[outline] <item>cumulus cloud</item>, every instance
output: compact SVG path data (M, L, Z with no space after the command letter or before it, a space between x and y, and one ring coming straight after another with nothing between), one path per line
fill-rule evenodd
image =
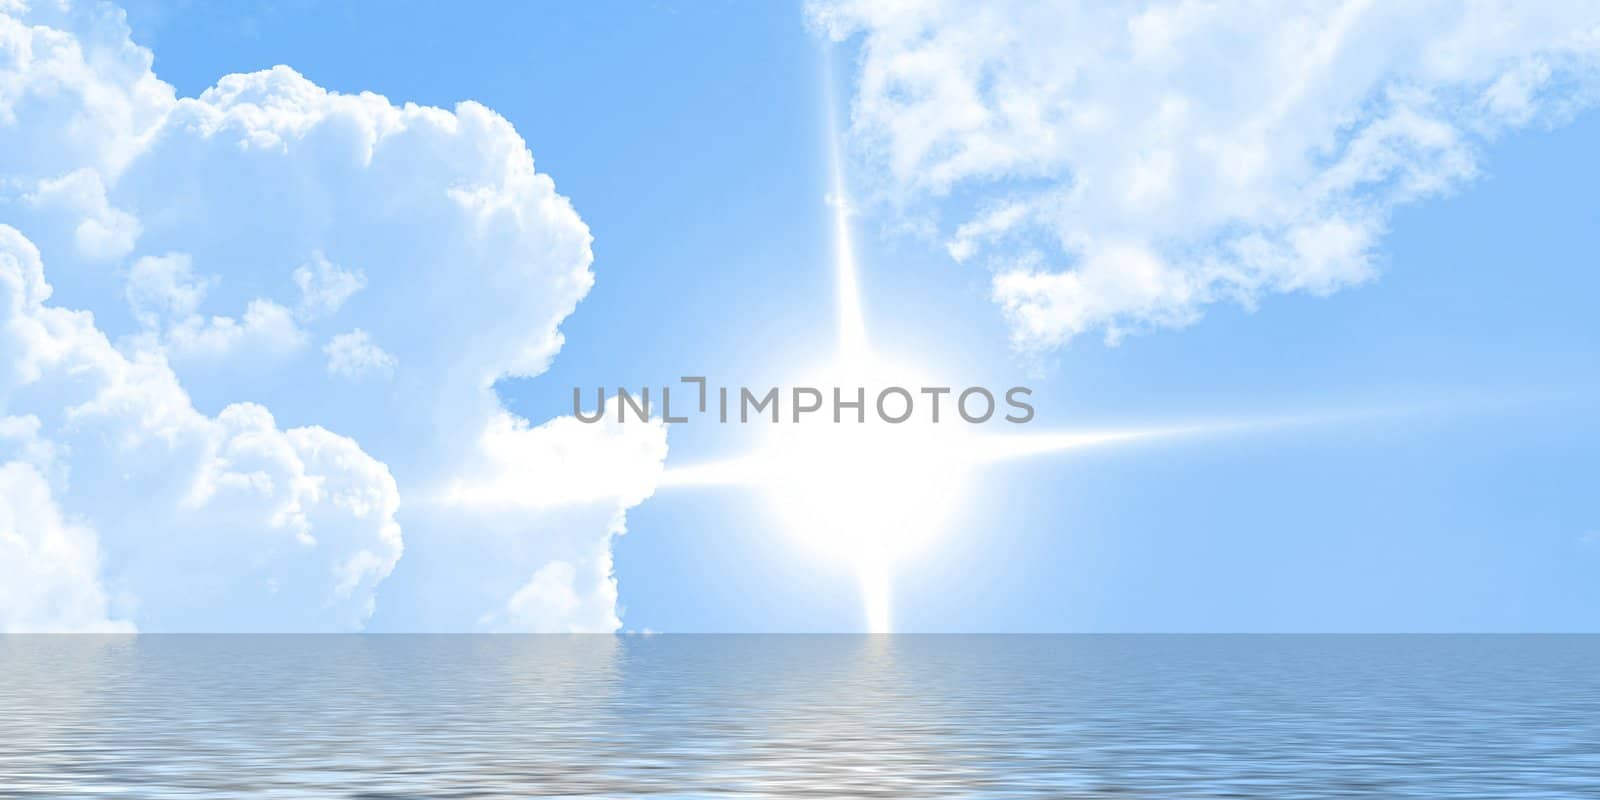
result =
M38 251L17 230L0 224L0 349L12 369L0 376L0 401L32 410L23 435L5 443L0 460L11 458L0 506L15 528L10 569L55 579L53 584L14 583L13 613L8 628L100 628L113 624L100 578L102 543L113 553L114 581L129 592L121 612L158 629L250 629L341 630L357 627L370 615L375 587L399 559L398 494L388 471L351 441L315 427L280 430L267 410L254 404L231 404L213 418L197 412L159 349L125 353L113 346L87 313L53 306ZM73 502L95 523L68 521L59 504ZM72 457L53 470L40 470L64 454ZM56 616L63 607L74 611L65 620Z
M557 327L593 283L589 231L505 119L475 102L439 109L326 91L287 67L224 77L197 98L181 98L151 73L151 54L131 42L119 11L108 6L48 4L0 12L0 204L16 227L0 226L0 414L39 421L33 449L65 453L54 476L28 466L50 489L48 506L29 477L28 514L52 508L77 542L84 606L99 624L136 623L142 629L349 630L379 619L386 629L617 629L610 549L627 509L649 495L666 449L664 427L640 424L621 430L535 426L503 408L494 386L542 372L563 343ZM590 483L520 487L542 503L502 503L525 480L560 480L562 460L593 451L615 458L609 469L582 469ZM495 492L443 501L461 475ZM12 627L52 626L44 612L32 613Z
M148 256L138 259L132 267L126 282L125 293L129 305L137 319L147 327L158 327L166 320L184 320L195 314L212 281L199 279L194 275L190 258L186 254L175 253L162 256Z
M273 301L257 298L249 302L241 318L215 316L208 319L197 312L210 288L219 284L219 276L200 277L195 274L190 256L185 253L171 253L161 256L146 256L135 261L126 279L125 296L135 319L157 339L171 359L201 358L213 361L251 357L282 357L301 347L306 338L289 309Z
M504 610L486 617L485 623L494 629L526 630L552 632L577 632L582 627L573 625L569 621L578 616L586 601L578 588L579 577L575 567L566 561L554 561L540 568L507 602ZM603 615L612 614L611 610L602 606L594 610ZM601 625L611 625L613 620L602 620Z
M301 292L300 311L302 316L317 318L329 316L337 312L351 296L366 286L366 279L361 271L343 269L331 263L321 251L313 254L311 260L295 269L291 276Z
M15 632L107 632L132 630L130 623L113 621L108 616L108 603L98 575L99 564L98 541L92 529L65 518L53 498L47 480L29 464L15 461L0 463L0 630Z
M17 183L55 180L85 168L103 177L113 177L142 146L142 138L163 122L175 99L174 89L152 73L153 54L131 42L122 12L107 4L17 3L0 7L0 174Z
M479 627L496 631L573 632L619 629L617 585L612 573L611 539L626 532L626 511L653 494L667 452L666 427L660 420L619 422L613 416L594 424L564 416L537 426L503 411L483 428L475 448L483 456L450 480L435 497L420 498L426 514L469 524L458 528L447 542L431 534L415 538L427 581L460 587L455 593L463 611L474 608ZM493 566L480 561L485 552L498 555ZM467 588L492 585L493 590Z
M1378 244L1394 207L1452 190L1480 173L1482 143L1522 125L1559 123L1595 102L1600 62L1600 12L1592 3L1516 4L1431 2L1218 5L1191 1L1093 6L1014 0L996 3L823 1L811 5L812 19L834 39L859 38L861 51L851 130L885 197L915 215L931 215L952 257L992 268L994 300L1005 310L1017 348L1039 353L1094 331L1113 341L1130 332L1194 323L1209 303L1232 302L1250 307L1266 294L1289 292L1327 294L1374 278Z
M336 336L323 348L327 359L327 370L331 374L354 380L358 380L369 376L386 376L392 373L396 363L396 358L372 342L368 334L359 328Z
M547 508L616 499L626 506L636 505L652 494L662 472L666 451L665 425L659 418L646 422L622 422L607 413L600 422L584 423L573 417L562 417L536 427L511 413L501 412L491 419L480 434L479 450L484 456L473 473L453 479L446 500L450 504L494 509L517 508Z
M242 317L215 316L208 319L193 314L172 324L166 335L166 350L173 359L199 358L214 361L225 359L242 359L252 356L282 357L298 349L304 344L306 337L287 308L271 300L257 299L249 301Z
M132 250L141 231L139 221L131 215L110 206L99 173L89 169L80 169L56 178L39 180L32 191L25 194L22 200L36 209L58 212L63 219L78 219L72 230L73 241L79 255L93 261L106 261L120 258Z
M39 419L31 417L0 417L0 630L18 632L41 631L111 632L132 630L130 623L110 620L108 600L98 574L100 559L96 534L83 523L65 517L55 499L49 475L60 475L55 447L38 437Z

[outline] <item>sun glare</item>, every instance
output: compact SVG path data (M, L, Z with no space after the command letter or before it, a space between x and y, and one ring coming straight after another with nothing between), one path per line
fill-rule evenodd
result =
M1122 430L1021 432L980 435L958 417L953 398L946 396L942 421L935 422L931 413L912 413L900 424L885 420L899 417L900 407L883 414L871 405L887 387L938 387L952 384L928 380L908 362L878 355L869 344L858 269L851 239L850 208L829 96L828 108L833 190L829 198L834 217L837 348L831 362L793 384L825 391L862 389L867 407L859 419L835 421L838 404L832 396L822 404L828 411L774 421L759 448L747 455L696 465L668 467L662 478L663 487L743 486L763 492L781 525L807 547L852 569L858 578L868 631L891 631L891 579L898 564L934 543L966 501L972 471L994 462L1149 438L1191 434L1218 428L1200 425ZM919 407L928 399L914 397Z
M969 456L957 424L934 424L922 414L900 424L886 423L869 410L864 423L836 424L830 413L815 414L816 420L773 426L756 460L761 465L760 486L784 527L807 547L832 560L848 564L859 577L870 631L889 630L889 579L895 564L928 545L945 527L964 499ZM850 365L837 365L814 384L821 386L864 387L869 405L881 385L929 386L908 376L906 370L864 360Z

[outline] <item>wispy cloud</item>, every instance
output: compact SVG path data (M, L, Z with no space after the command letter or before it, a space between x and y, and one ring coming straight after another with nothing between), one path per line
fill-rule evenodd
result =
M1600 97L1600 9L1591 3L1491 4L1440 2L1248 4L1169 2L1133 4L820 1L809 9L815 23L836 39L856 38L862 50L852 119L858 148L890 206L934 221L951 256L993 270L993 300L1003 308L1016 348L1038 354L1095 331L1111 342L1146 329L1190 325L1214 302L1252 305L1275 292L1326 294L1374 279L1379 246L1394 207L1453 191L1481 173L1481 146L1510 129L1562 123Z

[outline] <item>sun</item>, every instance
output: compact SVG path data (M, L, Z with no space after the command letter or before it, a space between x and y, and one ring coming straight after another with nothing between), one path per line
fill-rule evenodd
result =
M806 546L856 572L868 631L891 631L891 579L896 565L935 543L967 501L973 472L990 463L1148 438L1199 433L1238 425L1205 425L1115 430L1021 432L977 435L950 404L939 422L920 410L902 423L888 423L869 407L862 420L833 421L833 403L824 402L825 411L773 424L757 447L742 456L701 464L669 467L662 476L660 487L742 487L763 493L780 526ZM814 387L826 392L863 390L868 405L888 386L907 388L915 397L920 388L952 385L934 380L910 360L880 355L870 346L851 233L851 216L833 122L829 119L834 189L827 199L834 215L836 343L832 359L819 368L799 371L792 385Z
M807 548L854 571L861 584L868 629L876 633L890 630L889 582L895 564L933 544L966 499L971 456L952 410L937 424L924 413L897 425L883 421L869 407L862 422L852 418L835 423L830 402L825 410L798 423L774 425L750 462L754 482L785 530ZM849 393L861 387L870 407L878 391L887 386L917 387L937 384L921 381L913 369L869 357L836 360L802 385L840 388Z

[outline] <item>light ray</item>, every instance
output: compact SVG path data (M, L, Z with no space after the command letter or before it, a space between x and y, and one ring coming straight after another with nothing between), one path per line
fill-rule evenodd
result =
M1095 430L1066 430L1019 434L1000 434L970 437L967 442L969 464L983 464L1041 455L1048 455L1083 449L1147 440L1192 436L1251 427L1253 423L1230 421L1194 423L1180 426Z
M843 156L837 116L831 53L825 50L823 58L826 99L827 137L832 176L832 188L829 200L833 210L835 246L836 312L838 319L838 350L841 360L848 362L865 358L867 351L865 321L859 286L859 278L850 226L851 209L844 179Z
M1180 426L1090 430L1063 430L1034 433L950 436L945 440L941 460L963 468L1016 459L1133 442L1200 435L1254 427L1256 423L1227 421L1194 423ZM782 452L762 450L741 456L666 468L659 484L660 488L703 488L761 486L779 473L784 456ZM846 425L851 423L818 422L817 425Z
M758 485L765 480L770 470L761 454L743 456L683 466L670 466L663 473L658 488L733 487Z
M899 559L928 543L947 524L962 501L968 477L974 469L997 462L1105 446L1239 429L1273 422L1218 421L1154 427L1054 431L981 435L958 424L892 425L875 420L857 424L817 420L805 425L780 423L769 430L765 442L746 455L665 469L659 485L662 489L741 487L765 492L775 515L810 545L855 567L867 630L876 633L892 630L892 571ZM835 248L834 261L838 349L817 380L800 385L849 387L873 385L924 386L939 384L916 381L907 364L876 357L869 349L834 96L831 52L825 49L823 60Z

